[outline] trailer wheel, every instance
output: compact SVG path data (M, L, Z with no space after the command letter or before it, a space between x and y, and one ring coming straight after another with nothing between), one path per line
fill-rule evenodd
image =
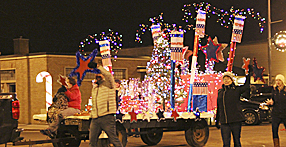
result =
M150 145L156 145L161 141L163 134L163 129L157 128L141 128L140 131L141 132L143 133L141 135L140 133L141 139L145 144Z
M74 138L66 139L64 138L70 137L69 135L65 135L65 132L58 132L57 137L56 135L56 139L63 139L62 141L57 142L53 143L53 146L56 147L79 147L81 143L81 139L79 138Z
M207 142L209 135L209 129L207 123L203 118L201 121L195 121L191 126L189 129L185 130L185 138L187 142L190 146L201 147L199 146L204 146Z
M72 138L73 139L69 139L67 140L54 143L53 144L54 147L79 147L81 142L81 140Z

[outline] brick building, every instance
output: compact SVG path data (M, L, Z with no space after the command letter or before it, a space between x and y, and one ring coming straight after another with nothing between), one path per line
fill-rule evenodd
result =
M2 92L16 92L17 96L20 101L20 117L19 122L27 124L36 122L31 117L36 114L46 113L46 90L47 92L52 85L52 97L60 86L60 85L57 81L59 74L67 76L71 71L71 70L77 66L75 54L66 54L44 53L29 53L29 40L27 39L19 38L14 40L14 55L6 55L0 56L1 86ZM114 77L118 79L139 78L144 77L145 73L144 67L146 67L146 63L150 60L152 47L144 47L137 50L145 53L139 55L147 55L145 56L138 56L130 54L131 49L127 49L118 54L116 61L112 61ZM82 109L84 109L84 105L86 105L90 96L92 87L91 80L94 79L94 74L88 73L80 86L80 90L82 94ZM48 72L52 78L51 83L46 79L49 77L40 77L44 82L36 82L36 77L39 77L41 72ZM97 55L94 62L101 63L101 57Z

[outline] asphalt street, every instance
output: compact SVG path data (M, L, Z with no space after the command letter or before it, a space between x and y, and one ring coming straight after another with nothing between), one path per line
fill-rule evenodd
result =
M264 124L253 126L242 126L242 132L241 141L243 147L273 147L272 138L271 127L271 123L262 123ZM179 131L177 132L165 132L162 139L159 144L156 145L156 147L178 147L189 146L185 140L184 131ZM44 140L48 138L40 134L39 131L41 129L46 128L46 125L18 125L26 130L20 135L28 141L29 140L35 141L36 140ZM209 127L210 132L208 141L205 147L222 147L222 142L221 138L220 131L214 127ZM141 141L140 137L138 138L132 137L128 137L127 147L144 147L148 146ZM281 147L286 147L286 133L285 129L282 124L279 129L280 141ZM51 147L52 145L51 143L42 144L32 145L34 147ZM80 147L88 147L88 141L82 141ZM13 146L10 142L7 147ZM4 145L0 145L0 147L5 147ZM24 145L27 146L29 145Z

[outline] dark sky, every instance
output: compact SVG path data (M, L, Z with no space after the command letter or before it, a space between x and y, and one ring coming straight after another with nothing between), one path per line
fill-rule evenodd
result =
M178 0L102 0L50 0L46 1L42 0L38 1L34 0L5 0L0 2L0 51L4 54L13 54L13 39L21 36L30 40L30 52L50 52L75 53L78 49L79 42L91 34L103 32L107 32L109 28L123 35L123 49L133 47L148 46L152 45L150 32L143 36L143 44L139 44L134 41L136 31L141 23L150 25L149 18L156 16L163 12L164 22L175 23L179 25L185 25L186 23L182 21L183 15L182 9L184 4L188 4L202 1ZM213 6L227 10L233 5L235 9L240 8L253 8L267 19L267 0L210 0L204 2L208 2ZM243 38L242 43L246 43L250 41L263 40L267 40L267 23L264 33L260 34L258 24L254 19L248 18L245 23ZM220 26L212 17L206 21L206 33L212 37L218 36L219 42L230 42L231 30ZM284 10L286 6L285 0L272 0L271 6L272 10L272 21L285 18L286 14ZM272 25L272 34L281 30L286 30L286 19L284 22ZM193 38L193 31L188 31L185 36L185 45L192 46Z

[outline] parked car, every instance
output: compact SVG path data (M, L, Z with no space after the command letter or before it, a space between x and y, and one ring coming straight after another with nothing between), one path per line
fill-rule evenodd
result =
M245 117L245 124L248 125L255 125L259 124L263 121L267 121L271 122L271 115L272 107L268 107L265 103L266 100L271 98L272 93L272 88L271 86L263 85L251 85L251 90L248 98L246 94L242 95L241 100L241 106L242 106Z
M18 99L17 98L15 93L0 93L0 144L4 144L10 142L14 142L22 139L20 136L20 134L22 130L18 128L18 122L20 111L20 104Z

